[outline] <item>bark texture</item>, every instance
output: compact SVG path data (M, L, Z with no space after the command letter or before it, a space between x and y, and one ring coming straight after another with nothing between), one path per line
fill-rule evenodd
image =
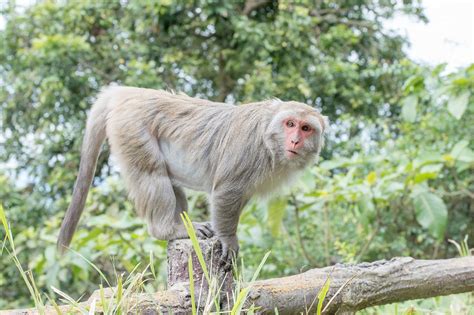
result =
M330 314L339 313L349 313L372 306L392 303L401 301L474 291L474 257L468 257L439 260L417 260L410 257L400 257L385 261L379 261L354 265L346 265L340 264L330 267L313 269L298 275L259 281L254 284L247 302L260 306L262 313L271 314L276 306L281 314L293 314L297 312L309 310L314 311L317 304L316 296L329 276L330 287L322 308L334 297L326 312Z
M207 311L211 303L206 300L211 297L219 295L221 309L228 309L232 303L233 276L231 270L224 270L220 258L222 252L220 243L217 238L212 238L207 240L199 240L200 248L210 276L213 281L210 296L209 295L209 285L197 256L190 240L180 240L170 241L168 245L168 289L172 289L180 291L189 289L189 275L188 260L191 255L193 271L193 279L195 291L195 301L200 307L199 314ZM191 305L191 300L185 302ZM190 293L188 297L190 300Z
M192 259L194 285L198 295L200 288L207 290L208 285L198 259L195 253L190 240L175 240L168 243L168 288L172 288L178 285L189 285L189 279L188 261L190 254ZM218 281L222 290L227 292L232 290L232 281L233 283L232 272L223 270L220 262L221 250L220 244L216 237L208 240L199 240L199 244L210 275L219 279Z

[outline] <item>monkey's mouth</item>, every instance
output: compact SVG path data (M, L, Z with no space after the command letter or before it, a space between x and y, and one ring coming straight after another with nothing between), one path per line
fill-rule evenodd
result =
M296 151L291 150L287 150L289 156L291 157L299 155Z

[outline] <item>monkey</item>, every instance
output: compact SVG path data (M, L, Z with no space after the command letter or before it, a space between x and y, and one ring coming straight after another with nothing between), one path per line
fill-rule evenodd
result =
M78 174L73 191L72 199L61 225L57 246L62 254L70 243L84 208L89 188L92 182L103 142L108 139L111 153L116 159L130 197L139 216L145 219L150 234L156 239L169 240L189 238L179 215L188 210L186 196L182 188L206 192L209 197L211 222L192 222L199 239L217 236L222 246L221 260L228 261L237 255L239 248L237 234L237 228L241 211L250 198L255 195L266 196L277 190L318 159L328 124L327 118L310 106L302 103L275 99L235 106L230 104L215 102L160 90L115 86L108 86L100 92L88 115L82 147Z

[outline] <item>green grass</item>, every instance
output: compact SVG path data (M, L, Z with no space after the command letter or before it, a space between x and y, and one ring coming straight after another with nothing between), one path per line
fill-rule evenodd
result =
M438 297L420 300L415 300L403 302L380 306L368 308L359 312L360 315L380 315L384 314L391 315L423 315L427 314L434 315L474 315L474 293L463 293L454 295Z
M0 203L0 220L5 230L5 238L3 241L1 252L3 254L4 249L8 253L15 264L28 289L28 290L36 308L40 314L44 314L45 305L41 295L38 290L32 273L30 270L24 270L17 256L16 250L12 233L7 220L5 212L2 205ZM8 244L9 248L5 246Z
M68 312L74 311L83 314L93 314L96 308L100 308L103 314L119 314L126 313L135 306L130 304L130 298L134 293L141 292L149 274L150 264L145 267L143 271L138 272L139 263L125 279L123 274L117 275L115 280L116 286L112 286L111 283L100 269L89 260L77 252L73 252L78 256L85 261L100 274L102 280L106 283L109 288L105 289L101 283L98 292L99 296L93 299L91 304L86 306L73 298L66 293L55 287L51 287L52 290L67 307ZM3 207L0 204L0 220L5 230L5 238L2 245L1 252L6 251L15 264L29 291L35 307L40 314L44 314L46 307L44 300L45 296L58 315L64 313L58 305L54 298L46 296L39 291L37 287L31 270L24 270L21 263L18 258L13 236ZM153 268L151 273L154 274ZM150 260L152 261L152 254Z
M98 310L106 315L124 314L134 310L137 302L131 296L144 290L144 285L151 276L156 280L156 273L153 266L154 256L150 253L150 262L142 271L138 271L140 264L136 265L126 278L123 274L115 274L115 279L111 280L91 261L77 252L70 250L99 274L106 288L101 284L96 292L89 298L88 303L82 303L58 288L52 286L53 297L47 296L38 290L32 272L24 269L18 258L13 236L3 207L0 204L0 220L6 232L2 245L1 252L6 251L15 264L29 291L35 307L40 314L44 314L46 309L45 298L55 310L59 314L74 312L82 314L92 314ZM266 254L255 272L250 282L246 283L246 287L242 289L242 283L236 284L236 290L233 294L234 301L232 310L220 310L221 286L216 276L210 273L205 261L193 226L187 214L184 214L183 219L192 244L202 270L209 287L207 296L199 296L196 301L196 294L191 256L188 261L192 310L192 314L198 314L201 309L205 313L213 312L215 314L237 314L241 312L249 291L253 282L257 279L258 275L270 253ZM250 310L244 310L250 313L254 313ZM67 312L63 310L66 305Z
M107 289L101 283L95 294L89 299L89 303L82 303L57 288L52 287L55 297L46 296L38 290L32 271L24 269L18 258L13 236L3 207L0 204L0 219L5 231L5 237L2 244L1 253L6 252L17 268L30 294L34 306L40 314L45 314L46 300L58 314L65 314L72 311L84 314L92 314L99 311L106 315L132 313L140 302L132 297L137 293L143 292L147 281L158 278L153 266L154 258L151 252L149 258L149 264L139 271L140 263L127 276L115 273L113 281L107 278L103 272L89 260L78 252L73 252L99 274ZM239 314L243 312L247 314L254 314L257 310L253 305L249 308L243 309L249 293L261 270L270 254L270 251L265 255L249 281L245 281L242 274L245 267L242 257L238 269L234 263L234 273L237 277L231 298L230 296L232 308L228 310L220 310L221 289L222 285L216 275L209 272L213 266L207 266L192 224L186 212L182 217L209 289L206 296L196 296L196 291L192 260L190 255L188 260L189 284L191 299L192 314L210 313L217 314ZM420 300L416 300L369 308L357 314L408 314L433 314L474 315L474 292L456 295ZM316 314L320 315L333 300L324 305L325 298L330 286L329 277L313 302L317 301ZM467 237L460 243L451 241L458 250L461 256L472 255L472 249L467 245ZM57 300L66 308L59 306ZM274 311L278 315L278 309Z

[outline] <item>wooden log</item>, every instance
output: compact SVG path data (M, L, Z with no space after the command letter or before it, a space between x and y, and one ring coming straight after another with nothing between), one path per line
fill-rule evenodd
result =
M367 307L409 300L474 291L474 257L466 257L438 260L417 260L410 257L402 257L368 263L362 263L354 265L338 264L334 266L313 269L303 273L291 276L257 281L251 284L246 306L255 305L258 309L258 314L272 314L276 308L280 314L314 313L317 305L317 295L327 279L330 279L330 287L323 304L324 314L352 314ZM192 255L194 277L196 288L202 287L201 298L208 288L202 274L202 270L189 240L171 241L168 248L169 262L168 290L151 294L140 293L134 294L126 301L127 308L123 310L133 314L187 314L191 312L191 297L189 292L188 257ZM222 280L224 291L232 289L232 279L229 273L219 269L218 259L220 252L219 243L214 239L199 242L203 255L214 277ZM0 315L40 314L36 309L0 311ZM87 310L100 299L96 291L86 302L80 303L80 307ZM60 306L63 313L78 313L70 305ZM44 314L56 314L54 307L46 307ZM202 299L200 311L210 306ZM108 288L107 295L112 297L114 288ZM97 312L101 310L100 306L96 308Z
M340 313L351 313L371 306L380 305L409 300L474 291L474 257L467 257L439 260L417 260L410 257L401 257L392 259L354 265L338 264L334 266L314 269L293 276L257 281L252 287L247 304L259 305L261 314L271 314L277 307L280 314L292 314L309 311L314 312L317 302L316 296L328 278L330 279L330 287L324 302L325 306L333 298L325 313L329 314Z

